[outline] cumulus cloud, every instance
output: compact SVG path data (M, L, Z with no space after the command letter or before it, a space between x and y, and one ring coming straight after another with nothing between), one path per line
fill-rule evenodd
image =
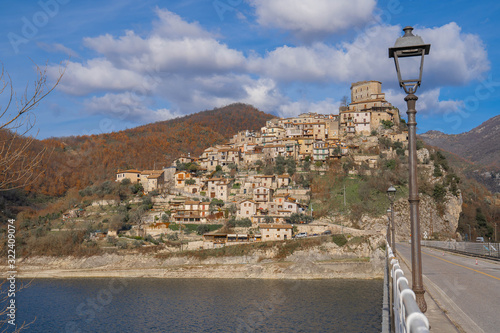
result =
M168 39L199 38L207 38L214 37L213 33L208 32L197 22L187 22L178 15L165 9L156 8L156 13L159 19L153 23L153 34L164 37Z
M453 22L439 27L418 29L418 34L422 36L425 42L431 44L430 54L425 58L425 70L426 80L428 79L436 85L461 85L477 79L482 79L486 73L490 68L486 47L478 35L463 33L460 26Z
M154 110L147 108L148 101L142 97L129 92L124 93L116 94L108 93L100 97L94 96L85 102L86 110L92 114L104 114L111 117L123 120L133 121L150 122L166 120L180 116L181 114L162 108Z
M280 46L262 55L256 53L246 56L242 52L219 41L218 36L206 31L196 22L188 22L168 10L156 9L158 17L148 35L139 35L133 31L126 31L121 37L108 34L84 39L84 45L100 55L93 59L69 62L64 77L58 88L69 95L89 96L85 104L89 112L98 112L132 119L151 120L168 119L173 116L226 105L235 102L249 103L264 111L286 116L307 112L331 113L338 111L338 103L328 98L316 96L316 101L294 100L287 94L287 88L293 85L308 84L318 84L324 87L333 84L349 85L353 82L363 80L381 80L385 87L397 85L393 60L388 58L387 50L401 34L401 26L377 25L361 31L353 39L333 45L321 41L299 46ZM463 33L455 22L440 27L416 29L415 33L422 35L425 41L432 44L430 57L426 57L424 77L425 83L419 93L419 112L439 112L460 107L460 101L439 101L440 85L462 85L479 78L489 69L486 50L479 36ZM330 2L312 1L309 10L313 12L320 8L327 11L334 7ZM168 101L171 110L151 108L155 100ZM267 5L262 1L256 0L252 2L257 9L262 8L277 10L274 5ZM58 77L59 67L53 66L48 69L49 76ZM403 97L393 91L387 95L397 97L396 101L403 101ZM282 16L287 17L289 6L284 6ZM304 9L304 15L311 21L312 14ZM307 31L316 31L320 28L312 28ZM353 1L359 5L363 1Z
M416 107L418 113L427 115L434 114L444 114L457 111L464 106L464 102L460 100L440 100L440 96L441 92L439 87L431 90L423 91L418 93L418 99ZM391 89L386 92L386 100L393 104L395 106L399 108L401 114L404 115L407 109L407 105L404 99L406 95L401 91L395 91Z
M128 31L125 36L115 38L109 35L105 35L94 38L85 38L85 45L95 50L120 67L127 68L140 72L149 71L190 72L200 73L221 72L235 70L243 66L245 59L241 52L231 49L212 38L196 38L170 39L154 35L144 38L137 36L133 31Z
M285 118L296 116L302 113L311 112L322 114L338 114L340 102L335 102L329 98L322 101L317 102L303 101L290 102L283 104L279 106L279 116Z
M359 34L352 42L345 42L334 46L323 43L315 43L310 46L301 46L293 47L285 46L279 47L261 57L254 57L249 60L249 69L263 75L267 75L277 80L283 81L324 82L339 82L348 83L360 80L378 80L384 82L394 82L396 78L393 60L388 58L388 47L392 46L397 37L401 36L401 26L384 26L380 25L368 29ZM430 55L426 57L424 69L425 85L433 87L444 85L458 85L465 84L475 79L480 79L489 69L486 49L479 37L475 35L462 33L459 26L454 22L441 27L424 29L417 29L417 33L422 35L425 42L432 44Z
M353 27L362 25L372 18L372 14L376 4L376 0L352 0L348 1L340 0L276 0L272 1L266 0L250 0L250 4L255 7L258 23L264 26L274 27L291 31L293 34L302 39L313 39L346 30Z

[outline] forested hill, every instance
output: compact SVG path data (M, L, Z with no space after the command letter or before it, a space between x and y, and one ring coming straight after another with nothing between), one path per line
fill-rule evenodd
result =
M87 136L56 138L47 139L37 143L47 146L52 153L44 157L43 166L44 171L38 179L26 189L49 195L61 195L71 188L82 188L96 182L113 179L117 169L125 169L130 168L145 169L160 168L168 165L181 154L190 152L193 156L198 156L207 148L215 144L227 142L230 137L240 131L260 129L266 121L275 117L265 113L249 105L239 103L207 111L200 112L183 117L142 126L118 132Z

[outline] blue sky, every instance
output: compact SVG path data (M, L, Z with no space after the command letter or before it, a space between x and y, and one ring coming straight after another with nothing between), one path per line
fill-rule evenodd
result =
M388 58L387 50L401 34L404 26L411 24L426 43L432 44L430 54L425 60L423 82L418 91L417 120L419 133L434 129L449 133L462 133L499 114L500 92L500 69L498 61L500 54L499 25L500 1L483 1L315 0L242 0L102 1L51 0L29 1L4 0L0 2L1 59L12 80L15 92L20 96L28 83L28 91L36 77L34 63L47 67L49 83L57 77L62 65L67 67L60 85L35 110L38 138L93 134L116 131L238 102L249 103L264 111L283 117L289 117L304 112L337 113L341 98L349 93L350 83L362 80L380 80L388 101L399 107L405 117L404 93L398 86L393 60ZM5 91L0 101L5 102Z

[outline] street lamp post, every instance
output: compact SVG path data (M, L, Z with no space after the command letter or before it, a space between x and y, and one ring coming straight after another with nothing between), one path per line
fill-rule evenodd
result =
M420 221L419 220L419 201L417 179L416 129L416 111L415 107L418 97L414 94L421 83L424 59L425 54L429 54L430 44L425 44L420 36L415 36L412 32L413 28L408 26L403 29L405 34L396 40L394 47L389 48L389 58L394 58L399 84L408 95L404 98L407 103L409 148L409 197L410 213L411 235L412 279L412 288L416 296L416 300L419 307L422 312L426 312L427 306L425 301L422 275ZM411 57L420 57L420 66L418 74L418 78L407 78L405 74L408 68L404 68L403 74L400 65L400 59L410 58ZM401 64L412 65L406 59Z
M469 243L472 239L471 230L471 228L470 224L467 224L469 228Z
M388 208L387 211L388 222L387 229L387 234L386 238L388 243L392 248L391 239L391 233L390 229L391 221L390 212L391 214L391 208Z
M396 254L395 240L395 229L394 210L394 206L393 206L395 198L396 190L396 188L391 185L388 189L387 192L388 197L390 201L391 205L390 212L391 210L391 243L392 249L394 254Z

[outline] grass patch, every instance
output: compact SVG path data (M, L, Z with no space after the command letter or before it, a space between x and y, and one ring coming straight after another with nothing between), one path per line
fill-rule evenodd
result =
M185 256L202 260L212 257L228 257L252 255L259 250L267 250L275 248L277 252L274 257L276 259L283 259L292 254L298 250L305 250L322 244L322 243L331 241L329 237L316 237L297 240L280 241L270 242L259 242L247 244L233 245L215 249L197 250L169 253L156 254L156 258L165 259L172 257L183 257Z
M378 179L377 176L338 176L335 178L328 174L314 178L312 190L312 204L315 212L321 216L334 212L354 217L359 220L359 214L368 214L374 216L381 216L386 214L386 210L389 203L386 192L387 188L391 182ZM403 185L398 185L396 196L396 200L408 196L408 187ZM345 187L345 198L346 206L344 206L344 185ZM382 184L375 186L377 182Z
M196 232L199 225L204 225L208 226L210 232L220 229L224 225L220 224L186 224L182 224L184 232L185 231L192 232ZM180 229L180 224L176 223L171 223L168 228L174 231L179 231Z
M348 242L349 245L358 245L367 242L367 239L369 239L365 236L354 236L356 237L352 237Z

